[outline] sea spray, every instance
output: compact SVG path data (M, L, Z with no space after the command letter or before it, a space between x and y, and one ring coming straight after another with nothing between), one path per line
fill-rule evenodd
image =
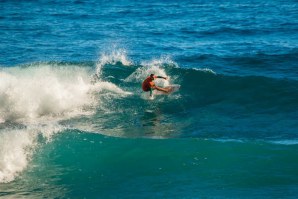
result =
M127 53L126 50L122 49L114 49L109 52L105 52L101 53L96 65L96 74L98 78L101 78L102 74L103 67L108 64L114 65L118 63L120 63L125 66L128 66L133 64L131 60L127 57Z
M39 65L39 66L27 68L13 68L12 70L9 68L0 73L3 78L0 79L1 83L0 92L0 116L4 121L35 120L43 116L48 117L77 114L79 111L84 115L83 107L89 106L97 103L92 97L90 91L93 87L89 81L89 74L82 68L75 68L69 69L65 67L56 68L48 66Z
M158 59L155 59L147 61L142 61L141 64L142 67L137 68L137 69L124 80L127 82L140 82L140 83L146 79L150 74L154 74L158 76L168 77L167 81L162 80L160 79L156 79L155 81L157 85L164 86L168 86L170 83L169 79L173 80L175 79L171 77L166 73L166 68L173 67L178 67L178 64L171 60L171 58L165 56Z

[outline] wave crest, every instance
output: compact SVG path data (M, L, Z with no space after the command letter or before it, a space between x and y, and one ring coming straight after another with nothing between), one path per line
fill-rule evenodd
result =
M125 66L128 66L133 64L131 60L129 59L128 59L126 50L122 49L117 49L110 52L102 53L96 65L96 73L98 77L101 77L103 67L108 64L117 65L115 64L120 63Z

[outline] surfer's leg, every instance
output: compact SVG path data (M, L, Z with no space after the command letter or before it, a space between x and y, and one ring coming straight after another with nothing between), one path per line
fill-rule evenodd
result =
M169 91L167 88L163 88L159 87L156 86L155 88L160 91L162 91L166 93L170 92Z
M153 93L153 89L151 87L149 91L150 93L150 97L151 97Z

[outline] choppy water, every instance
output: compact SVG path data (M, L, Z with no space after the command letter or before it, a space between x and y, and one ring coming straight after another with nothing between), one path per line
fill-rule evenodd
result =
M11 198L295 198L298 193L298 83L297 54L298 4L294 1L187 1L123 1L0 1L0 8L0 120L0 196ZM151 73L169 77L169 81L159 80L155 82L161 86L180 84L180 90L170 95L156 95L152 101L141 90L141 82Z

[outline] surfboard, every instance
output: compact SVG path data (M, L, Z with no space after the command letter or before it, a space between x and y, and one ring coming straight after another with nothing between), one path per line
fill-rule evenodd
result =
M180 89L180 85L176 84L172 84L174 85L170 85L163 88L165 88L169 90L169 92L167 93L161 91L155 90L154 90L153 94L156 95L167 95L175 92L179 90Z
M172 85L170 85L165 88L169 89L169 93L172 93L178 91L180 89L180 85L176 84Z

